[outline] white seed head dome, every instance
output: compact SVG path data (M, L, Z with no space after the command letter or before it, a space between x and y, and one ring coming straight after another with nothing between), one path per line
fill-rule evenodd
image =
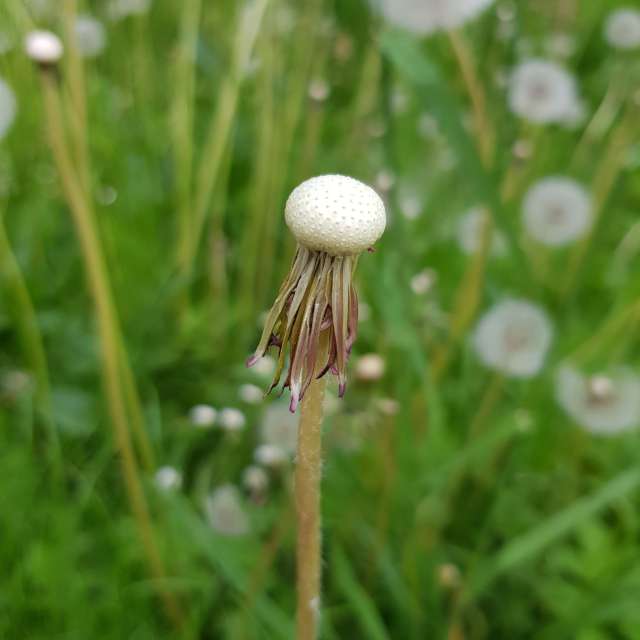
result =
M28 56L37 63L44 64L54 64L58 62L62 56L64 48L62 42L58 36L52 32L40 30L36 30L28 33L25 39L25 50Z
M360 253L373 245L383 233L386 225L386 215L383 201L372 188L355 179L340 175L323 175L307 180L294 189L287 201L285 209L285 221L299 243L308 249L325 252L331 255L351 255Z
M629 50L640 47L640 10L629 8L620 8L611 13L605 23L604 34L606 40L610 46L620 49Z

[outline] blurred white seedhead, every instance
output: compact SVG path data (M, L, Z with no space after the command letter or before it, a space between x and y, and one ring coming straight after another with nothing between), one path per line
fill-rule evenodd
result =
M242 384L239 388L238 394L241 400L246 403L252 405L259 404L262 402L264 395L261 388L253 384Z
M459 219L456 230L456 236L457 242L462 252L468 255L476 254L480 250L484 226L487 222L488 212L482 207L474 207L468 211ZM495 256L500 256L505 254L507 244L504 235L499 231L494 229L492 233L490 253Z
M286 404L281 402L274 402L266 408L260 426L260 432L261 444L274 446L288 455L293 455L296 450L297 441L298 423L295 417L289 412Z
M106 34L105 29L102 23L94 17L87 15L78 15L75 21L74 27L75 43L80 54L85 57L95 57L101 53L104 49L106 44Z
M585 235L594 223L590 196L582 185L571 179L563 177L547 177L534 184L524 196L522 211L524 227L529 235L542 244L556 247L568 244Z
M269 483L269 477L266 471L261 466L251 465L245 469L242 476L243 486L253 494L263 494L268 489Z
M0 141L4 138L13 123L14 122L17 110L17 104L14 92L8 84L0 77Z
M38 64L46 66L51 65L55 65L62 57L64 50L62 42L58 36L52 32L40 30L28 32L25 39L25 50L28 57Z
M545 42L545 49L548 55L559 58L568 58L572 56L576 49L576 44L575 39L571 34L560 32L549 35Z
M538 306L528 301L519 299L506 299L496 305L482 316L473 335L473 345L480 360L488 367L509 376L520 378L527 378L536 375L543 366L547 352L551 344L553 332L551 323L546 313Z
M108 15L113 20L119 20L131 15L141 15L147 12L150 8L151 4L151 0L111 0L108 5Z
M356 378L362 381L369 382L377 381L383 377L385 371L386 365L384 358L376 353L370 353L362 356L356 361L355 368L355 372Z
M154 479L156 485L160 490L167 491L171 491L180 489L182 485L182 475L178 470L171 466L164 466L159 468L156 472Z
M493 0L379 0L380 10L384 17L392 24L406 29L420 35L427 35L439 30L448 30L457 28L475 17L492 4Z
M508 91L508 98L510 109L517 115L532 122L541 124L563 122L576 110L576 103L579 99L574 77L562 67L553 62L540 59L531 59L518 65L510 76Z
M375 190L352 178L340 175L324 175L307 180L293 190L285 205L285 222L297 239L297 250L290 270L267 317L262 335L256 351L246 362L251 367L262 358L271 345L278 349L278 362L271 389L279 384L288 350L290 362L284 386L291 389L290 411L294 411L314 378L322 376L330 371L338 377L339 395L343 395L346 387L346 363L357 332L358 300L352 282L357 256L375 243L383 233L386 223L385 205Z
M275 445L264 444L257 447L254 452L254 459L257 463L266 467L273 468L283 467L289 460L290 456L286 451Z
M266 353L263 357L252 365L252 371L257 374L266 378L271 378L274 374L276 367L276 360L271 356Z
M628 369L623 368L613 372L610 376L600 375L586 376L568 364L560 368L556 377L556 397L559 404L577 423L589 432L599 435L613 435L640 426L640 377Z
M432 269L428 268L417 273L411 278L410 285L413 292L417 295L423 295L429 292L437 281L437 273Z
M630 50L640 47L640 10L629 7L616 9L610 14L605 23L604 34L605 38L609 45L615 48L626 50Z
M243 505L240 491L234 485L226 484L215 489L205 500L205 511L209 525L218 533L229 536L238 536L246 534L249 530L249 519Z
M208 405L201 404L193 406L189 412L189 421L195 426L199 428L210 428L215 424L217 415L217 410Z
M224 408L218 413L217 420L218 425L223 429L230 432L234 432L242 430L246 424L246 417L242 411L236 408L227 407L229 408Z
M331 91L330 86L327 81L321 78L317 78L312 80L311 80L308 86L308 95L311 100L318 103L321 103L325 101L329 98Z

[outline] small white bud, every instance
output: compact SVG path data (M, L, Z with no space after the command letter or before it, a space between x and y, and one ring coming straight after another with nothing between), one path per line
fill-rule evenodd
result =
M25 39L25 50L28 56L34 61L43 65L51 65L55 64L61 59L64 50L62 42L58 36L52 32L41 30L37 30L28 33Z

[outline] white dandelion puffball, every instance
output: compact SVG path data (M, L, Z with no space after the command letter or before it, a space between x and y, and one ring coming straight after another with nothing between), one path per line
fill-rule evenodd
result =
M275 468L280 467L288 462L291 455L276 445L264 444L257 447L254 452L254 458L257 463L266 467Z
M274 373L276 366L276 361L271 355L265 354L261 359L254 364L251 370L255 373L261 376L268 378L272 377Z
M213 530L223 535L232 536L238 536L246 534L249 530L249 519L242 503L241 494L235 486L229 484L218 487L205 499L205 510L208 522Z
M528 234L542 244L554 247L565 245L585 235L593 223L591 199L584 187L572 179L554 176L542 179L531 187L525 195L522 208L523 224Z
M285 209L285 221L299 243L309 249L326 252L331 255L343 255L358 254L372 246L382 234L386 225L386 215L383 201L373 189L361 182L349 177L338 175L324 175L309 179L294 189L287 201Z
M217 417L217 422L222 429L232 432L242 430L246 424L246 418L243 412L236 408L223 408L219 413Z
M538 306L528 301L520 299L506 299L493 307L480 319L473 336L473 345L480 360L488 367L509 376L523 378L534 376L542 367L552 340L552 326L546 313Z
M588 377L570 366L565 365L559 371L556 378L556 397L558 402L574 421L590 432L599 435L612 435L640 426L640 377L628 369L621 369L615 372L611 376L599 375Z
M25 51L29 58L36 62L44 65L57 63L61 59L64 50L62 42L58 36L52 32L40 30L28 32L25 39Z
M238 394L242 401L248 404L260 404L264 398L264 394L261 388L253 384L243 384L239 387Z
M154 479L155 483L158 488L165 491L171 491L180 489L182 485L182 476L178 470L170 466L164 466L157 469Z
M483 228L487 218L487 213L485 209L481 207L474 207L469 210L459 219L456 230L456 237L458 245L463 253L470 255L476 254L480 250L482 237ZM493 256L505 255L507 243L504 235L499 231L494 229L492 233L491 244L490 250Z
M279 402L275 402L268 406L264 413L260 428L261 444L275 446L290 456L295 452L297 443L298 421L295 415L290 412L286 403Z
M606 40L609 45L615 48L627 50L633 49L640 46L640 11L632 8L621 8L612 12L606 20L604 30L604 35Z
M13 123L14 122L17 110L17 104L14 92L6 82L0 77L0 141L4 138Z
M386 368L386 364L383 357L376 353L370 353L362 356L355 362L355 374L356 378L362 381L369 382L377 381L383 377Z
M392 24L406 29L417 34L426 35L442 29L449 30L460 26L475 17L492 4L493 0L381 0L380 9L383 16Z
M242 477L243 484L246 489L254 493L263 493L269 487L269 477L266 471L262 468L255 465L251 465L244 470Z
M189 421L195 426L199 428L207 428L211 427L215 424L217 416L217 410L210 406L203 404L193 406L189 412Z
M513 72L509 80L508 97L510 109L519 116L534 123L543 123L563 122L571 113L575 112L575 104L578 100L575 78L562 67L553 62L537 59L531 59L518 65Z
M102 23L94 17L87 15L78 15L75 21L74 28L75 40L78 50L83 57L95 57L101 53L104 49L106 44L106 34L105 29Z
M424 295L432 289L437 280L437 274L434 269L427 268L415 274L410 281L410 286L413 292L417 295Z

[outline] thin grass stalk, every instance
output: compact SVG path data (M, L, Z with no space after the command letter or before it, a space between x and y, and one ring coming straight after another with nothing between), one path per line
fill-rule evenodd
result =
M3 214L0 210L0 269L13 302L11 308L15 313L16 324L24 352L25 358L34 375L36 383L35 396L45 422L49 442L48 453L55 475L61 472L61 447L53 415L53 411L47 359L33 303L19 265L12 249L6 230Z
M451 45L469 96L471 101L474 121L474 128L480 157L485 167L489 167L493 160L495 135L492 124L487 113L486 98L482 83L479 79L468 43L462 31L452 29L448 34Z
M136 458L131 441L125 401L119 379L121 372L121 357L118 324L109 286L105 264L91 207L74 172L73 163L65 138L62 112L55 71L41 67L41 75L47 120L49 141L55 162L70 209L85 263L89 287L95 304L105 391L116 447L118 451L126 490L151 575L158 582L157 589L167 616L178 629L183 619L181 609L173 594L163 587L167 574L157 544L150 513L139 476Z
M244 76L248 65L267 4L269 0L255 0L253 4L242 13L234 38L233 60L230 72L222 82L215 112L209 125L196 176L193 217L189 234L178 239L177 256L178 273L187 283L190 278L214 190L217 184L225 155L228 151L238 99Z
M326 378L321 378L310 385L302 401L298 435L296 467L295 472L295 497L297 516L297 593L296 640L313 640L317 638L320 613L321 581L321 515L320 511L322 452L321 431Z

